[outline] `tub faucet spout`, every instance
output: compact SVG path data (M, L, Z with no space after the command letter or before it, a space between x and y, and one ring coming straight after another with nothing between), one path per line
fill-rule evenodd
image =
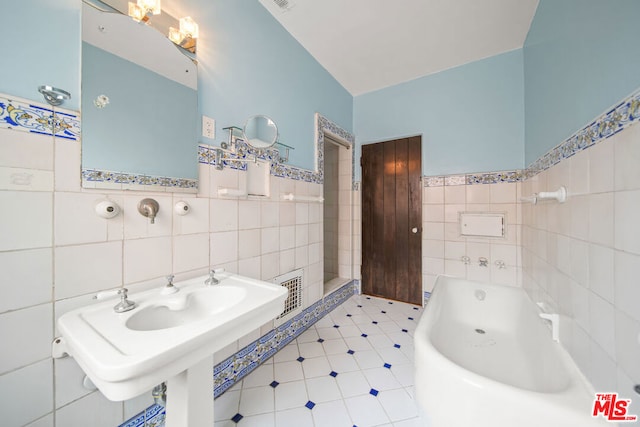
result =
M559 314L555 313L553 314L543 313L538 314L541 318L549 321L551 325L552 333L552 339L557 342L559 342Z

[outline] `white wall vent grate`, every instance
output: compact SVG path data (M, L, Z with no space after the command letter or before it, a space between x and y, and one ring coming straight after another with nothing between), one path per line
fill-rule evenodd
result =
M276 324L280 324L301 312L302 308L303 276L303 269L298 269L274 278L273 282L287 288L288 290L288 296L285 302L285 307L283 312L276 318Z

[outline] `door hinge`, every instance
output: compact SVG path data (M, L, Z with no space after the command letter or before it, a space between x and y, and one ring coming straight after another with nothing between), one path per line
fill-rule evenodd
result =
M363 159L361 155L360 160L360 165L362 168L363 164Z

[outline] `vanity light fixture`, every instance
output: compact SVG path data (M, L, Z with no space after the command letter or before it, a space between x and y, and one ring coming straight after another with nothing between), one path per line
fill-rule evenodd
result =
M128 5L128 15L132 17L137 22L145 23L150 20L150 15L157 15L161 14L161 0L137 0L137 3L129 2Z
M193 49L195 50L196 39L198 38L199 28L197 23L189 16L179 19L179 29L172 27L169 28L168 37L172 42L188 50Z

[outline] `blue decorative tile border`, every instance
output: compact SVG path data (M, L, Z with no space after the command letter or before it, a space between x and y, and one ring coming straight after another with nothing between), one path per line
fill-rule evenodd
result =
M637 91L598 117L588 125L575 133L560 144L533 162L525 171L525 179L533 176L553 166L563 160L612 136L635 123L640 121L640 91Z
M2 94L0 94L0 128L10 129L37 134L48 135L75 141L79 140L81 132L79 113L73 111L36 103Z
M327 314L358 292L358 281L352 280L327 296L308 307L294 317L245 347L225 360L215 365L213 372L214 392L214 397L218 397L231 387L288 344L294 339ZM142 412L129 419L118 427L136 427L159 426L164 422L165 414L164 408L154 404Z
M327 296L308 307L291 319L247 346L235 354L215 366L214 371L214 397L219 396L273 355L327 314L356 293L357 283L352 280Z
M224 150L222 152L222 160L223 167L245 171L247 168L245 160L252 160L256 157L271 163L271 175L278 177L314 183L322 184L324 175L324 132L332 133L349 142L353 147L355 136L316 112L316 134L315 138L316 150L316 170L313 171L285 164L281 161L281 157L277 148L273 148L265 150L258 150L254 149L240 139L236 139L236 149L234 153ZM198 159L199 163L217 166L215 153L220 147L200 145L198 149Z
M586 149L614 135L632 125L640 121L640 91L636 91L600 116L536 160L524 170L443 176L423 176L423 186L428 187L455 185L465 185L520 182L532 177L581 151Z
M90 183L103 183L129 185L136 185L155 186L165 188L173 188L198 190L198 179L192 179L165 177L140 174L134 174L122 172L116 172L93 169L82 169L82 181L85 186L90 186Z

